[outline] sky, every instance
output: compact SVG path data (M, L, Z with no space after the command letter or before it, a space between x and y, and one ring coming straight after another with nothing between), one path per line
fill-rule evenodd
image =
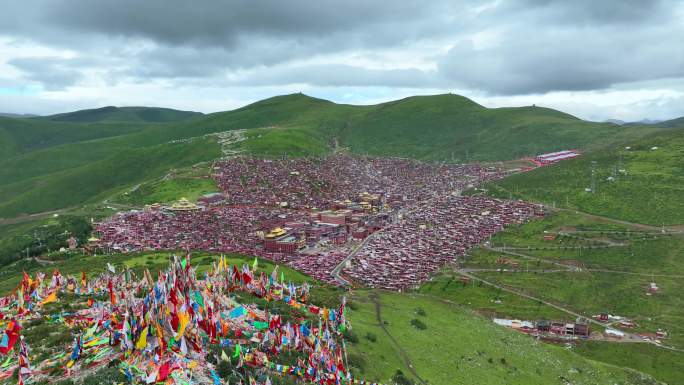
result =
M559 109L588 120L620 119L627 121L684 117L684 1L664 0L429 0L382 1L378 0L203 0L24 0L0 3L0 112L46 114L106 106L159 106L206 112L224 111L275 95L299 92L341 103L373 104L419 94L459 93L489 107L541 105Z

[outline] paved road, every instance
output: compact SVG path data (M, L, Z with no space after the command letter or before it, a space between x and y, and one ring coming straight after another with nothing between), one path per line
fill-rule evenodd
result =
M383 230L379 230L365 238L360 245L355 248L349 255L334 268L331 274L336 281L343 285L351 286L351 282L350 282L343 278L340 274L346 263L356 256L357 253L375 236Z

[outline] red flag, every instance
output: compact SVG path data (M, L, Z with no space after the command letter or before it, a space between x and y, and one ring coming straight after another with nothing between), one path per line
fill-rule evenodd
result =
M165 381L169 374L170 365L169 365L168 361L163 363L159 370L158 377L157 375L156 382L160 382Z
M7 341L8 343L6 347L0 347L0 353L5 354L12 350L15 345L19 339L21 327L15 320L11 320L8 324L5 330L5 334L7 335L8 339Z
M113 290L113 285L111 280L109 280L108 285L109 292L110 296L110 301L112 305L116 305L116 296Z

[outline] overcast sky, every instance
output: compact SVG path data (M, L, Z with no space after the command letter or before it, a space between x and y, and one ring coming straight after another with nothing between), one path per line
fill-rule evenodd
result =
M417 94L460 93L488 107L538 104L557 108L586 119L664 119L684 116L684 1L632 0L509 0L481 1L436 0L246 0L242 1L132 0L24 0L2 2L0 13L0 112L44 114L109 105L161 106L210 112L232 109L263 98L297 91L338 102L357 104L375 103Z

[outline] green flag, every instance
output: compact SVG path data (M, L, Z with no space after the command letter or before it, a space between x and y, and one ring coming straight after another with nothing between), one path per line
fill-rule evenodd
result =
M203 307L205 306L203 297L200 291L195 291L194 293L196 302L199 304L201 308L205 308Z
M253 262L252 268L254 268L251 270L256 271L258 267L258 260L256 256Z
M240 356L241 352L241 348L240 344L236 344L235 351L233 355L233 358L236 358Z

